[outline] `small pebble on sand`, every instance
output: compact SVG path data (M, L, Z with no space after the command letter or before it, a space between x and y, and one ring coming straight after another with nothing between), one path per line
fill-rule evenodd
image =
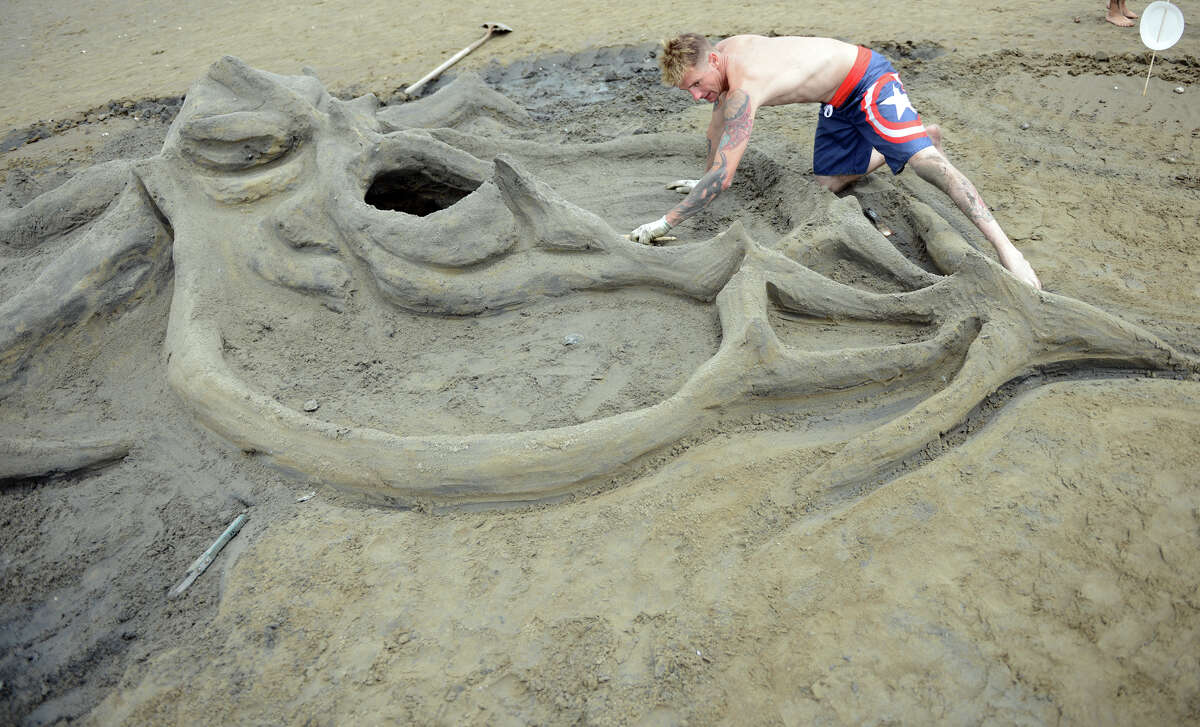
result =
M303 404L303 410L307 412L311 412L316 411L319 407L319 402L314 399L310 399Z
M1178 94L1182 94L1186 91L1185 90L1183 86L1179 86L1174 88L1174 92Z

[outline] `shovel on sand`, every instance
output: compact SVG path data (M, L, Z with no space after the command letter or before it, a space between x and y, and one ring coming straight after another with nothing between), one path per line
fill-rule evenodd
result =
M418 81L404 90L405 94L411 96L415 94L428 82L435 79L443 72L485 42L494 35L512 32L511 28L503 24L494 22L487 22L481 25L487 31L483 36L454 55Z

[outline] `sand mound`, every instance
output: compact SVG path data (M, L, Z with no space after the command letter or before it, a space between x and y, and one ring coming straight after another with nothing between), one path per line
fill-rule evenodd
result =
M1045 176L1072 189L1140 165L1132 156L1101 166L1069 152L1101 122L1053 106L1068 87L1112 85L1115 68L1066 83L1070 60L1017 54L966 58L914 50L909 61L935 112L958 88L939 80L976 68L978 97L1009 104L1016 79L1046 102L1027 113L1039 157L998 155L1013 184L980 181L1054 292L1029 291L977 250L969 226L921 183L877 178L843 199L819 191L807 176L805 138L786 113L764 115L742 180L666 248L636 248L618 235L673 201L660 185L699 162L695 142L663 130L697 121L670 105L632 117L629 94L647 91L644 48L590 51L540 75L545 60L460 78L425 101L401 105L330 96L314 77L265 74L226 58L192 91L170 130L122 135L126 160L74 170L7 174L4 371L5 642L0 691L11 719L42 723L89 712L92 723L343 721L368 714L419 723L780 721L1174 721L1195 713L1196 571L1186 555L1197 547L1195 320L1150 273L1186 284L1182 230L1168 220L1136 251L1116 246L1132 223L1117 215L1078 235L1074 214L1022 193ZM236 513L249 509L250 524L184 600L164 602L165 591ZM967 98L957 113L972 114L977 135L1019 134ZM567 109L541 104L557 83L585 90ZM364 504L373 501L460 506L440 515ZM515 510L461 510L462 504L540 500ZM879 212L897 232L884 240L861 212ZM1186 113L1169 97L1155 108L1169 124ZM1176 186L1173 162L1158 161L1151 177ZM615 64L627 86L603 79Z

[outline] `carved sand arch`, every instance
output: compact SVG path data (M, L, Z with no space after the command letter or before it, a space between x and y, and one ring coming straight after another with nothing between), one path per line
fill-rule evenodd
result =
M596 157L614 160L691 152L690 142L674 136L640 135L604 144L561 146L505 138L505 130L531 124L522 110L469 74L425 100L385 108L371 95L344 102L330 96L313 76L275 76L226 57L192 87L160 153L150 159L97 166L60 188L0 217L3 241L15 250L73 233L75 244L0 306L0 365L10 386L52 340L92 317L135 303L175 276L166 346L169 382L199 422L237 446L307 476L388 502L445 504L541 500L572 491L696 431L719 409L754 411L849 392L904 392L915 403L848 444L809 478L816 488L845 486L877 477L963 419L983 398L1014 377L1053 363L1096 362L1156 370L1200 371L1200 363L1140 328L1079 301L1029 289L974 249L927 206L912 200L904 211L940 274L916 266L864 222L855 200L816 196L841 225L838 239L815 244L799 223L768 244L752 239L739 222L709 240L664 248L632 244L600 217L566 200L525 168L529 159ZM473 317L583 290L654 287L717 304L721 346L676 392L655 405L569 426L533 431L428 436L341 425L283 405L238 377L224 358L223 318L237 303L280 291L349 315L356 287L371 284L391 306L419 315ZM916 342L825 351L785 345L772 327L770 317L781 312L821 320L903 322L932 331ZM836 282L796 260L829 254L856 260L899 288L899 293L870 292ZM83 465L63 454L77 443L31 450L29 443L7 442L2 447L25 456L12 478ZM89 442L89 451L120 457L121 442Z

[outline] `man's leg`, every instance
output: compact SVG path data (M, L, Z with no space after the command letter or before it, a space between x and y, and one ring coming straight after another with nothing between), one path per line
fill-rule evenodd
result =
M1041 284L1033 270L1022 254L1011 242L998 223L972 183L948 161L942 152L934 147L928 147L916 153L909 159L908 164L921 178L943 191L973 223L993 246L1002 264L1019 279L1036 288L1041 289Z
M877 169L885 163L885 157L878 151L873 149L867 171L862 174L829 176L815 175L817 182L835 193L840 191L850 184L864 177ZM928 124L925 131L938 151L942 151L942 137L939 126L935 124Z
M1106 16L1106 20L1115 25L1122 27L1133 27L1132 18L1137 18L1136 14L1130 14L1125 5L1125 0L1109 0L1107 4Z
M867 170L861 174L835 175L814 175L817 182L831 191L837 193L852 183L871 173L884 163L885 159L881 153L873 149L871 155Z

